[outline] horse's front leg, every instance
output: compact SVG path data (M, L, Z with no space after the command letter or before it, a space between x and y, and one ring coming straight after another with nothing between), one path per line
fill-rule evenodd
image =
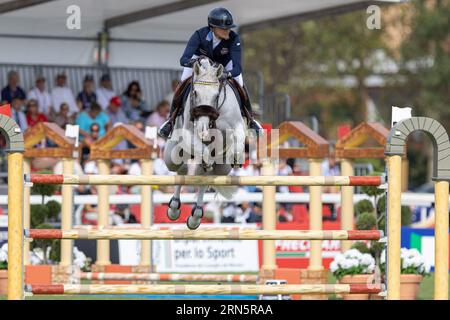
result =
M167 215L167 216L170 220L174 221L178 219L181 213L180 206L181 208L180 194L181 190L181 186L178 184L175 188L175 192L168 204Z
M201 222L201 218L202 218L204 213L203 208L203 198L207 188L207 186L200 186L199 189L197 196L197 201L193 208L192 207L191 216L188 217L187 221L187 225L189 229L193 230L198 228Z

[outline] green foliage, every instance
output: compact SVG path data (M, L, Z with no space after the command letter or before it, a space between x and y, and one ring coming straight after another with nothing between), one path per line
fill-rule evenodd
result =
M43 196L49 196L53 195L56 191L58 187L59 186L54 185L36 184L34 184L31 188L31 194L35 194Z
M54 239L56 240L52 240L51 247L51 249L49 255L50 260L55 261L60 261L61 245L61 240Z
M357 217L356 224L358 230L371 230L375 228L376 226L377 220L376 222L376 217L373 213L369 212L363 212Z
M364 254L365 253L371 253L371 251L368 247L366 243L359 241L357 242L355 242L351 247L351 249L355 249Z
M356 215L358 216L362 213L367 212L373 212L374 208L372 203L371 201L367 199L365 199L358 201L355 205L354 210Z
M47 201L46 205L49 211L48 213L48 217L51 219L56 219L61 211L61 207L60 203L54 200L52 200L48 202Z
M38 204L36 205L30 205L30 220L31 228L35 228L45 222L49 214L49 209L46 205Z
M377 214L380 215L384 215L386 211L386 196L385 194L379 198L377 202Z
M411 224L412 220L412 214L411 209L407 206L402 206L401 209L401 222L402 226L408 226Z

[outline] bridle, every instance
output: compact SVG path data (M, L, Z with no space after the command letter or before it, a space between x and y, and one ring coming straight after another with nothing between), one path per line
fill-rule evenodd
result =
M219 116L219 112L224 103L226 99L226 90L224 90L224 95L223 102L219 103L220 94L225 86L226 81L212 81L192 80L192 83L190 95L190 108L191 106L190 115L190 120L193 121L201 116L208 116L210 120L209 123L209 128L216 128L216 121ZM219 92L214 102L214 106L206 105L195 105L195 96L196 92L193 87L198 85L199 86L215 86L219 85Z

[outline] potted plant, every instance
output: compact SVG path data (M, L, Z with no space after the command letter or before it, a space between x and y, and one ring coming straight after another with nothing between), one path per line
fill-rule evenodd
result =
M360 188L363 193L372 198L371 200L367 199L360 200L355 204L356 226L357 230L386 230L386 197L384 189L373 186L364 186ZM384 277L384 271L381 259L382 253L385 248L385 244L378 241L369 241L365 242L356 242L351 248L357 248L361 252L370 253L375 260L375 282L380 282ZM409 225L411 222L411 212L410 208L406 206L401 206L401 221L402 225ZM382 299L380 295L374 294L369 296L372 299ZM374 175L379 175L378 173L374 173Z
M350 249L342 254L338 254L330 265L330 270L341 284L364 284L371 283L375 267L375 260L370 253L362 253L357 249ZM343 294L342 296L344 300L369 300L369 294Z
M0 249L0 295L3 295L7 293L7 279L8 279L7 275L7 271L8 251L8 246L6 242Z
M421 283L424 277L429 275L430 267L425 261L424 257L417 249L413 249L401 248L401 272L400 281L401 285L400 290L400 300L416 300L418 296ZM381 255L381 268L385 271L386 263L386 253L385 249Z

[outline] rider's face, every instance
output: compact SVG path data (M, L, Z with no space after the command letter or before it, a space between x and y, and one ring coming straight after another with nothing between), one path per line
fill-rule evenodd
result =
M217 37L221 39L228 40L229 38L230 30L217 28L213 28L213 31L216 36Z

